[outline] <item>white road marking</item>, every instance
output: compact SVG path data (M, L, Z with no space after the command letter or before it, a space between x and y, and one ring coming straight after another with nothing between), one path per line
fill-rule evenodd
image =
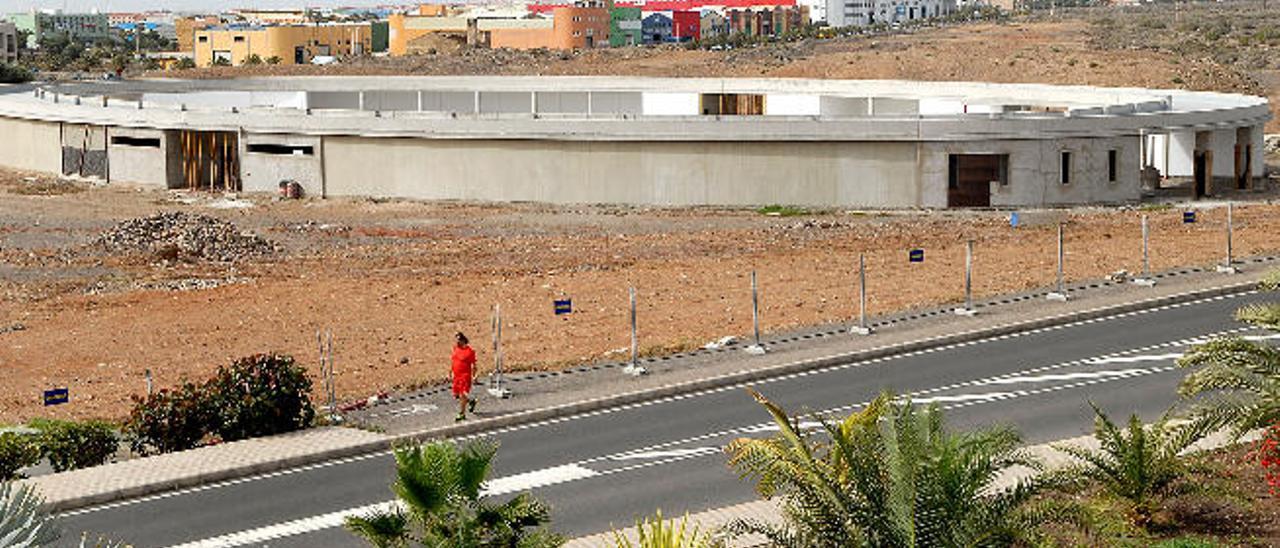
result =
M397 504L393 501L367 505L289 521L244 531L177 545L171 548L207 548L244 546L336 527L342 526L347 516L356 516L392 510ZM486 483L484 494L492 496L526 491L531 489L593 477L600 473L574 464L569 464L496 479Z
M740 383L606 408L588 412L500 428L485 432L458 437L457 441L487 437L605 415L739 389L748 386L769 384L824 373L858 368L922 355L930 353L1058 331L1114 320L1140 316L1208 303L1230 300L1255 295L1257 290L1209 297L1056 325L1014 332L978 340L951 344L938 348L907 352L866 360L774 377L757 381ZM277 477L390 455L392 451L381 451L254 475L63 512L59 516L72 516L127 506ZM1239 327L1194 338L1153 344L1110 354L1119 355L1140 351L1200 344L1212 338L1237 334L1252 329L1248 327ZM651 447L665 447L731 433L744 434L768 425L758 425L696 436L687 439L657 444ZM1075 360L1026 370L1015 374L1055 369L1081 364L1085 360ZM947 386L916 392L922 394L975 385L977 381L967 381ZM829 410L837 413L841 409Z
M1153 370L1142 368L1135 369L1111 370L1053 374L1005 377L985 380L979 384L984 385L994 385L1050 382L1094 378L1119 377L1125 377L1146 374Z
M617 461L636 460L657 459L673 457L714 454L723 451L717 447L697 447L693 448L659 451L643 451L627 453L619 455L609 456L609 460Z
M1114 363L1133 363L1151 361L1164 361L1175 360L1182 357L1184 353L1168 353L1166 354L1126 356L1119 356L1099 358L1091 360L1087 363L1096 365Z

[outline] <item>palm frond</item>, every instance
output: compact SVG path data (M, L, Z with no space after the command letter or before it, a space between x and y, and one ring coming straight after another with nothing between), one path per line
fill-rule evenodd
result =
M408 520L403 512L398 507L387 511L375 511L362 516L347 516L344 520L344 527L349 531L363 538L378 548L391 548L407 546L410 539Z

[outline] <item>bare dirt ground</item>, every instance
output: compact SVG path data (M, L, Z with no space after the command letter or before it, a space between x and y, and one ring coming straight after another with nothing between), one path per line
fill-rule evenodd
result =
M872 314L959 300L962 289L963 241L976 239L976 290L981 296L1049 285L1054 274L1054 223L1069 220L1068 278L1098 278L1116 270L1140 268L1139 211L1096 209L1024 213L1025 226L1013 230L1000 212L873 213L832 211L777 218L748 210L502 205L361 200L275 201L265 196L228 198L112 187L102 188L0 171L0 423L46 414L119 418L128 412L130 395L144 392L144 370L151 369L160 387L203 376L234 357L278 349L313 365L315 330L332 328L337 340L337 382L342 398L443 380L452 333L471 333L487 370L491 307L502 303L507 364L523 369L557 368L584 361L617 358L628 344L627 287L638 287L642 346L649 354L685 349L750 330L749 271L757 268L762 289L762 321L768 331L838 321L855 315L855 255L867 252ZM210 262L168 249L137 253L105 250L91 242L119 222L164 211L181 211L221 218L275 243L277 252L227 263ZM1223 255L1223 209L1206 209L1199 224L1183 225L1177 209L1152 209L1154 268L1210 263ZM1280 205L1255 204L1237 209L1236 247L1241 254L1280 250ZM40 406L40 390L69 385L74 404L47 409ZM575 313L555 317L551 301L572 297ZM908 264L905 253L916 246L928 251L925 264Z

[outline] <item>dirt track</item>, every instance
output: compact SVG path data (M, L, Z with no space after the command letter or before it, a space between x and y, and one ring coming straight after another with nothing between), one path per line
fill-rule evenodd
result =
M14 194L24 183L0 184L0 365L7 381L0 385L0 423L48 413L39 403L40 389L69 384L75 403L52 409L58 415L120 417L127 412L129 395L144 391L143 370L150 368L161 386L204 375L232 357L279 349L312 363L315 330L330 327L336 335L338 387L345 398L443 379L450 335L461 329L480 341L481 363L488 368L489 311L495 302L503 304L507 363L520 368L551 368L599 358L627 346L627 286L639 288L642 346L648 353L690 348L725 335L747 333L751 323L748 271L759 269L765 328L772 330L850 318L854 313L854 256L867 252L872 313L959 300L964 239L977 240L976 284L979 295L1045 286L1053 279L1053 224L1059 217L1070 220L1068 277L1099 277L1117 269L1138 269L1138 212L1093 210L1023 214L1034 225L1011 230L1003 213L866 214L834 211L796 217L768 217L752 211L436 204L350 200L275 202L260 196L249 209L216 209L227 202L207 196L175 201L170 193L110 188L51 195ZM278 243L283 251L274 257L227 265L101 253L82 246L117 221L171 209L222 217ZM1221 210L1206 211L1198 225L1181 225L1178 210L1152 211L1154 268L1213 262L1222 255ZM1241 254L1280 249L1280 205L1239 207L1236 246ZM571 296L576 313L556 318L551 300ZM906 249L924 247L929 259L923 264L907 264Z

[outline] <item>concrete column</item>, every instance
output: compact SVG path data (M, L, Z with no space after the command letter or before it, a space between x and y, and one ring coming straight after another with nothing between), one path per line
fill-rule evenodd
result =
M365 108L365 93L361 90L358 94L358 110L363 111Z
M593 114L593 95L591 91L587 91L587 115L590 116Z
M534 91L530 93L530 102L531 114L537 115L538 111L537 94L538 92Z
M423 109L423 93L420 89L417 93L417 111L422 113Z
M477 115L481 113L480 92L475 90L474 95L474 100L473 113Z
M875 113L874 108L874 97L867 97L867 113L866 111L867 116L874 116Z

